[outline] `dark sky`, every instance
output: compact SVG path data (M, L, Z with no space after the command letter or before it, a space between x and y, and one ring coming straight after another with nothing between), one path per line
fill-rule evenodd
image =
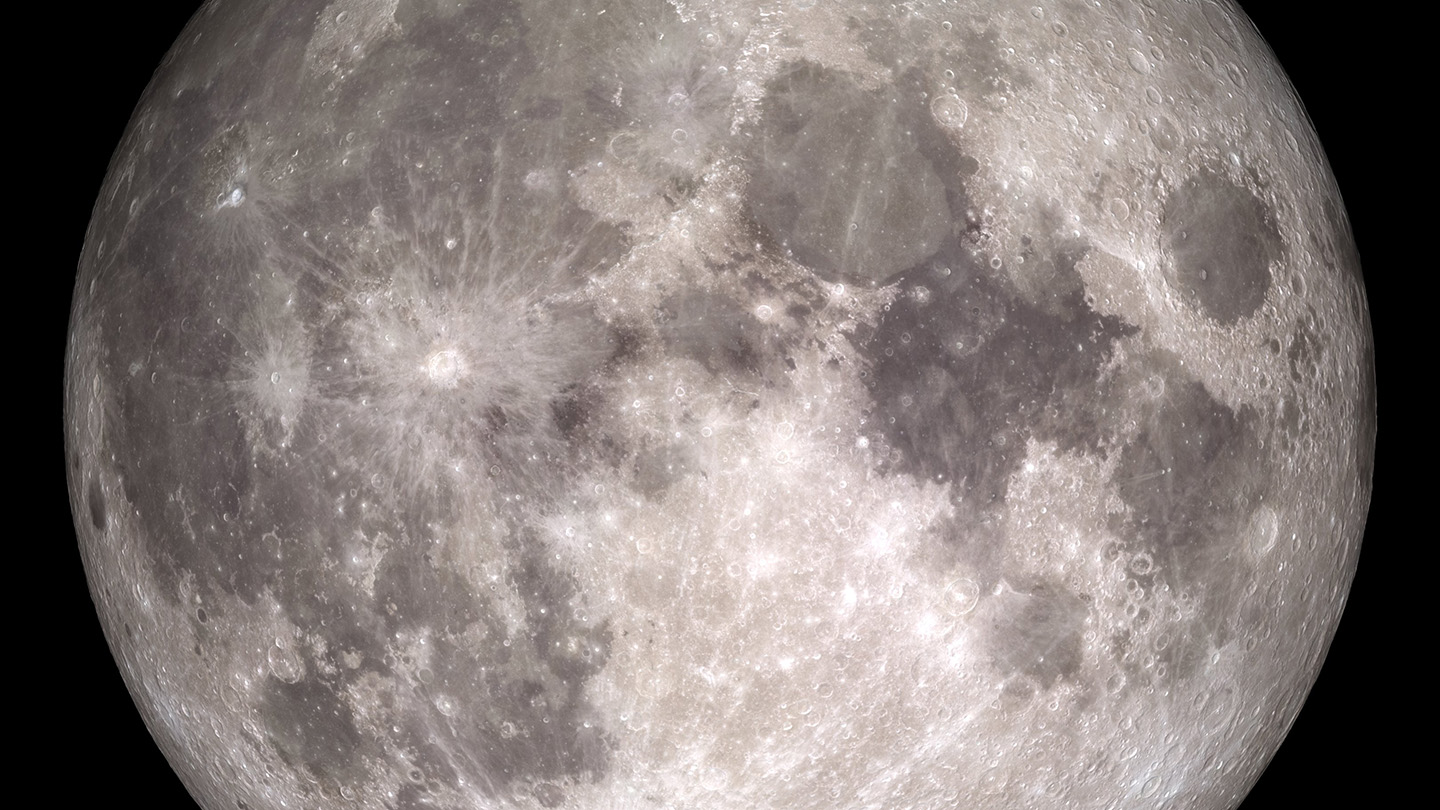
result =
M1416 781L1391 734L1404 721L1429 723L1413 692L1434 688L1435 676L1420 668L1428 641L1413 652L1391 645L1394 638L1416 638L1408 631L1397 545L1385 529L1399 524L1398 475L1389 471L1401 418L1394 407L1407 397L1395 386L1402 298L1392 266L1404 244L1386 188L1392 175L1418 179L1408 164L1410 143L1396 138L1419 137L1420 124L1389 105L1386 88L1395 83L1390 38L1372 7L1355 7L1342 14L1296 16L1294 3L1245 3L1289 73L1316 124L1349 208L1365 268L1376 331L1382 417L1374 503L1356 584L1327 664L1291 735L1244 806L1244 810L1353 805L1402 806L1400 788ZM58 538L41 533L40 577L45 625L10 632L42 636L39 661L27 650L22 672L36 673L14 694L27 728L39 731L34 768L48 790L59 791L56 806L105 807L122 798L156 810L195 807L147 736L100 634L75 547L64 488L58 391L70 291L86 224L112 151L149 76L197 4L157 0L143 3L54 4L53 34L23 33L56 43L42 63L28 66L28 80L41 85L39 141L17 159L25 173L44 167L43 219L51 229L54 286L46 302L40 414L42 489L63 528ZM1412 541L1434 535L1433 520L1430 529L1398 535ZM35 78L53 69L66 81L48 84ZM12 604L12 611L28 613L35 609ZM22 575L20 594L32 590Z

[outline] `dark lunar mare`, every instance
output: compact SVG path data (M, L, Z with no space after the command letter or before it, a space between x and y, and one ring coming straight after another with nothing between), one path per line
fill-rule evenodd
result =
M363 286L364 274L378 272L337 244L318 254L308 234L352 230L383 196L390 216L432 227L428 196L477 177L503 182L486 162L510 70L524 70L523 27L505 8L491 4L440 24L413 20L403 44L381 44L343 86L333 111L337 133L280 129L293 143L277 142L269 121L248 120L246 99L283 122L307 107L323 78L266 84L260 71L230 71L161 103L153 84L136 120L150 123L134 174L179 190L110 212L110 223L131 214L112 239L93 293L106 343L102 374L115 397L104 428L126 501L139 518L144 548L162 597L190 614L202 662L226 647L227 599L250 605L273 598L306 639L292 641L302 665L294 681L271 675L262 686L260 740L329 794L368 780L367 766L393 748L417 768L396 807L431 806L423 795L460 779L496 792L511 783L527 784L544 806L559 806L565 780L602 777L611 744L583 696L583 687L608 658L609 631L573 620L576 583L538 555L539 541L516 520L473 542L506 549L515 563L508 580L526 605L525 625L507 631L489 595L477 592L446 560L436 559L437 539L420 527L453 523L455 504L441 494L405 505L389 482L376 486L368 459L335 454L353 446L346 433L367 430L355 402L377 393L334 372L353 349L334 323L334 292ZM306 327L314 359L300 417L286 426L248 400L236 363L255 354L251 332L274 330L255 281L277 269L296 278L293 316ZM274 53L299 76L297 20L268 18L247 29L248 53ZM352 695L378 679L393 683L394 692L376 696L378 709L396 729L388 742L367 737L352 710ZM386 539L372 597L355 574L334 563L354 555L358 538ZM430 180L417 174L414 155L454 149L456 133L465 133L470 154ZM397 657L392 641L402 633L429 634L433 650L422 680L411 679L415 664ZM105 529L110 508L96 478L86 494L92 526ZM431 83L396 86L393 61L414 58ZM291 154L309 183L297 184L256 155ZM367 129L381 104L406 126L377 138ZM335 153L337 142L355 150L351 166L326 168L315 156ZM491 432L473 440L499 442L494 433L519 429L513 416L487 414ZM547 126L543 109L511 123L518 131ZM441 695L459 708L452 719L433 707ZM568 232L553 235L559 250L573 250ZM525 430L560 433L549 420ZM381 509L356 509L357 496ZM232 194L245 208L220 206ZM464 98L464 104L445 105L440 96ZM579 262L598 259L579 248Z
M765 103L765 123L755 141L757 169L747 194L751 216L785 249L822 276L879 282L933 254L950 230L952 218L946 195L945 182L904 119L919 123L914 110L894 103L888 95L863 88L850 75L803 62L770 82Z
M1244 571L1232 563L1242 553L1244 527L1272 489L1272 470L1257 412L1247 406L1234 410L1215 400L1200 383L1189 378L1177 364L1169 363L1161 372L1166 385L1162 399L1137 438L1122 449L1114 479L1117 490L1130 509L1127 518L1115 520L1117 534L1125 539L1127 550L1145 563L1130 567L1130 583L1144 591L1166 586L1183 602L1198 599L1198 616L1157 655L1171 677L1189 677L1205 664L1208 651L1224 644L1239 630L1239 607L1246 582ZM1114 650L1122 657L1128 653L1129 639L1123 634L1114 640ZM1137 663L1131 660L1132 676L1141 677Z
M893 461L894 470L928 479L956 482L960 492L985 504L1003 501L1008 480L1025 455L1025 442L1031 437L1055 441L1062 449L1098 449L1108 437L1106 418L1093 394L1114 341L1135 331L1117 319L1100 316L1088 308L1078 291L1067 299L1067 310L1057 315L1030 303L1007 288L1007 281L958 249L938 256L932 265L904 275L899 281L900 294L864 345L878 428L898 452ZM1062 259L1073 273L1073 256Z
M1164 233L1173 256L1172 283L1215 321L1229 326L1259 310L1272 283L1270 264L1283 258L1283 244L1269 206L1249 190L1218 173L1202 169L1169 193L1162 215Z
M986 222L971 206L964 182L979 165L957 150L929 113L923 79L917 71L903 72L888 95L871 94L836 72L804 63L771 83L756 181L750 190L750 211L765 233L823 276L845 281L895 283L898 293L874 330L862 330L859 341L866 382L875 403L868 419L884 440L886 470L934 481L953 482L970 517L953 527L957 552L992 577L998 536L980 525L993 521L1030 438L1053 440L1063 450L1101 451L1114 439L1106 403L1096 393L1115 341L1137 330L1089 308L1075 266L1089 247L1056 236L1058 218L1041 218L1046 232L1024 237L1023 261L1039 281L1027 295L1018 290L1001 264L984 253ZM1025 675L1045 688L1078 670L1081 625L1089 607L1082 598L1053 583L1028 583L1002 605L990 634L992 659L1002 670ZM830 197L835 188L861 189L894 207L868 211ZM850 221L858 209L865 221Z

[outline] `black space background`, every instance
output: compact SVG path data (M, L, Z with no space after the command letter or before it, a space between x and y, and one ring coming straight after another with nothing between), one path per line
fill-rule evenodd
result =
M48 56L17 70L41 92L32 109L42 123L28 132L36 139L12 156L39 206L21 220L39 222L38 233L9 234L35 251L10 273L25 277L40 269L45 293L38 351L28 354L22 337L13 348L38 360L37 414L20 428L22 443L37 448L35 479L39 520L12 538L39 559L13 574L11 641L12 680L11 735L32 740L35 761L23 771L11 766L12 782L31 782L52 797L30 806L96 807L130 803L157 810L196 807L159 753L139 719L101 635L75 546L64 477L59 392L70 296L84 231L113 149L146 82L197 3L156 1L140 3L54 4L43 28L10 28L20 45L38 45ZM1416 181L1410 151L1423 131L1422 112L1390 105L1388 95L1404 70L1389 60L1398 17L1375 7L1346 5L1343 12L1325 13L1319 4L1244 3L1286 69L1312 116L1344 193L1364 264L1376 335L1380 412L1376 488L1357 579L1327 663L1290 735L1242 808L1407 806L1408 789L1428 781L1427 769L1413 771L1409 759L1433 746L1428 692L1435 686L1431 634L1412 631L1413 613L1400 602L1420 578L1399 574L1402 556L1432 535L1434 519L1419 521L1420 530L1399 532L1401 496L1397 446L1403 440L1433 458L1434 438L1403 438L1411 398L1401 360L1408 347L1403 335L1402 282L1416 277L1397 266L1407 238L1400 235L1394 189ZM1419 732L1419 751L1401 732ZM10 123L33 113L10 110ZM32 317L15 298L22 322ZM39 526L62 525L58 537Z

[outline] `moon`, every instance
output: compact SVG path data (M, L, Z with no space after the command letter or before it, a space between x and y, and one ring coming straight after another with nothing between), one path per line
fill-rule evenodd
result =
M446 121L376 129L367 165L294 169L286 152L250 130L292 110L187 102L228 89L204 58L179 56L163 70L199 95L149 98L141 108L211 129L165 165L115 164L81 261L68 376L67 460L79 536L105 631L152 731L202 805L270 807L277 789L318 801L427 806L620 806L637 789L640 802L746 802L775 786L729 766L758 757L842 756L828 730L884 710L856 745L866 766L847 778L797 765L795 791L839 784L842 807L879 785L919 807L939 773L905 734L938 703L922 739L959 757L966 731L1012 759L1034 742L1006 735L1053 728L1054 750L1006 761L999 784L965 765L932 796L1103 807L1127 788L1142 800L1233 806L1268 759L1318 669L1353 568L1369 485L1362 457L1374 410L1366 385L1309 357L1364 369L1368 332L1356 263L1336 289L1289 252L1330 193L1322 157L1307 187L1280 143L1251 143L1265 178L1241 178L1228 154L1185 141L1181 126L1152 125L1134 162L1151 170L1149 198L1065 199L1046 172L1075 172L1101 153L1057 153L1033 166L1006 152L1008 103L1000 71L975 73L976 87L893 100L901 64L961 82L979 57L945 68L880 42L831 49L846 33L787 20L766 68L736 57L727 80L695 68L712 31L660 5L637 18L698 46L607 55L623 117L576 124L598 151L568 144L566 100L498 128L539 134L484 147L502 189L443 199L473 155L433 157ZM568 726L480 716L479 695L517 712L510 680L467 697L443 694L412 644L467 650L487 665L479 626L504 649L529 640L530 653L494 654ZM351 53L360 39L391 55L420 22L361 23L354 13L286 44L322 99L384 72ZM1164 761L1083 780L1077 750L1127 763L1118 740L1163 742L1170 731L1181 746L1235 736L1235 766L1218 777ZM490 520L503 597L485 597L484 553L464 564L411 549L405 528L423 506L434 545ZM241 562L267 540L256 521L293 498L285 471L339 479L333 501L305 503L271 543L302 555L267 568ZM366 572L315 583L320 600L299 599L289 577L333 570L345 526L382 541ZM857 678L846 634L815 630L820 661L784 654L793 621L869 626L872 668ZM453 764L470 740L456 728L482 729L533 769L505 779L479 765L468 780ZM1164 592L1175 594L1139 661L1106 647ZM1119 54L1106 82L1157 75L1165 57ZM806 446L806 421L846 433L845 462ZM712 550L734 589L681 566L691 542ZM1281 453L1287 400L1323 438ZM1281 527L1334 518L1343 528L1288 549ZM592 551L566 530L603 526L607 508L626 530ZM936 203L989 193L1005 207L934 217ZM375 709L418 727L382 741L361 715ZM275 267L271 280L228 287L216 271ZM1274 366L1257 372L1225 357L1246 339ZM760 26L713 47L758 59ZM290 788L249 784L237 764L277 769ZM1244 643L1280 632L1307 654L1295 657ZM336 346L365 367L347 379L323 362ZM164 396L125 393L182 365ZM547 619L560 596L581 601L587 618ZM1275 585L1282 615L1244 618ZM1135 729L1136 707L1177 713L1158 726ZM780 704L829 721L785 729ZM1204 710L1221 682L1234 688L1209 728ZM718 642L731 668L688 665ZM222 528L211 539L183 541L199 516ZM950 652L945 667L917 653L894 671L890 653ZM739 458L698 443L728 431ZM1344 243L1343 215L1310 226ZM1153 264L1119 244L1153 237ZM756 507L756 488L779 487L782 504ZM966 22L919 15L962 40ZM224 689L255 667L255 693ZM338 156L367 134L336 131ZM616 708L650 713L637 733ZM1260 577L1267 558L1296 578ZM562 172L551 158L569 148L580 155ZM693 734L696 701L713 736ZM802 378L836 364L839 382ZM758 615L773 622L730 643ZM316 731L338 709L351 721ZM1332 489L1359 504L1336 511ZM193 422L170 419L182 398ZM1195 660L1175 644L1221 656ZM301 141L325 131L307 118ZM454 778L424 773L449 761ZM1040 771L1070 774L1049 788ZM1239 722L1256 705L1268 719Z

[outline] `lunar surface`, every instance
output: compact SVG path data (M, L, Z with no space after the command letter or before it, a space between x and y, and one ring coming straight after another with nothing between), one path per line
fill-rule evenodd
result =
M1326 157L1283 73L1247 19L1227 3L526 3L341 1L206 4L161 66L116 152L80 257L66 366L65 425L70 497L90 588L115 659L158 745L205 808L1226 808L1238 805L1280 743L1321 666L1354 573L1370 493L1375 433L1374 361L1359 259Z

